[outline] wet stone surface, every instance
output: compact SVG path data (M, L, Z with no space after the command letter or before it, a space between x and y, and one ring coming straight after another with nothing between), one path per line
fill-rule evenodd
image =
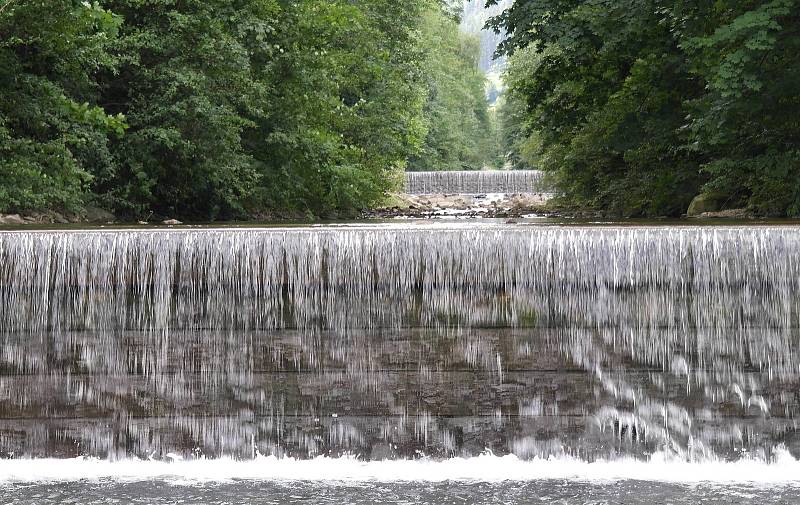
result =
M0 457L16 457L213 457L356 455L365 460L479 455L487 450L527 458L569 455L587 461L625 457L644 459L659 451L686 460L757 458L769 460L778 447L800 457L800 439L795 420L799 405L800 229L792 227L668 228L591 228L500 226L423 230L399 227L273 230L50 232L0 233Z

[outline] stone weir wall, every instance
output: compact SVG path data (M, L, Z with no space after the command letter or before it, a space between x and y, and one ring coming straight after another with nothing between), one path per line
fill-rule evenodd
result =
M518 170L516 171L445 171L423 172L406 172L406 178L405 193L410 194L479 194L498 193L513 194L546 192L542 182L542 171Z
M795 227L548 227L480 225L467 228L400 226L154 231L0 232L0 456L164 457L168 454L249 457L260 453L304 457L350 453L364 458L472 456L486 450L523 457L570 455L585 459L646 456L660 450L686 459L753 454L767 459L778 446L800 454L796 420L799 408L800 229Z
M737 227L726 228L487 226L425 228L411 225L379 227L169 231L0 232L0 327L5 331L111 330L123 327L159 331L175 328L187 329L362 328L431 325L444 320L464 326L495 324L512 325L534 313L537 320L555 324L608 325L647 327L793 326L797 321L798 285L800 281L800 232L797 228Z

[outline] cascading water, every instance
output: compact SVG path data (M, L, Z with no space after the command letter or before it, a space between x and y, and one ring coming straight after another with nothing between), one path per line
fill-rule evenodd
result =
M410 194L478 194L497 193L512 194L545 192L545 188L542 183L544 174L540 171L530 170L518 170L498 171L444 171L422 172L406 172L405 193Z
M364 459L475 456L486 450L526 458L556 456L590 461L626 457L646 459L656 451L694 462L714 457L737 459L746 453L767 461L779 446L800 456L800 438L795 421L800 399L800 227L572 227L475 224L426 226L419 225L160 231L2 232L0 238L0 456L52 457L163 458L167 455L250 458L260 454L303 458L352 454Z

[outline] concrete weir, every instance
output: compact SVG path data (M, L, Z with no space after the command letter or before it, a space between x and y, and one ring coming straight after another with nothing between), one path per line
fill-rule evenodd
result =
M405 194L480 194L495 193L512 194L545 192L542 185L543 175L542 171L528 170L512 170L504 171L497 170L493 171L443 171L421 172L406 172Z
M109 458L191 456L251 458L259 454L299 457L351 454L367 459L474 456L487 450L526 458L570 455L587 461L627 457L642 458L661 450L686 460L751 455L767 460L779 446L800 454L796 418L800 410L800 228L788 226L671 227L501 225L488 224L420 226L412 224L243 229L32 231L0 233L0 456L70 457L84 454Z

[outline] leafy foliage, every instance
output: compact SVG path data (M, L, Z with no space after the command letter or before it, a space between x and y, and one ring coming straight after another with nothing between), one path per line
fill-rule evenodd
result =
M427 78L428 98L425 108L427 135L421 151L410 159L409 170L478 170L493 162L492 119L489 114L485 92L486 79L479 67L480 48L478 37L460 33L455 22L434 9L425 13L422 29L423 36L431 50L425 63L425 74Z
M268 57L273 52L257 40L271 31L277 5L257 0L194 0L172 1L110 0L106 5L125 20L112 52L118 63L114 71L102 76L100 99L107 111L125 114L130 128L126 135L113 143L118 169L97 180L96 189L120 209L139 214L151 211L163 215L177 215L211 219L231 216L242 211L241 201L251 190L257 179L252 157L243 146L242 133L264 115L264 107L268 102L268 88L258 74L256 59Z
M398 186L410 155L441 152L434 142L458 140L445 161L455 167L457 158L480 167L480 149L469 143L488 124L482 76L473 67L477 49L456 34L457 7L450 0L332 0L299 2L288 0L104 0L92 3L75 0L0 0L0 145L0 212L52 209L77 211L87 204L98 204L130 219L158 216L200 220L249 218L278 213L339 216L377 203ZM461 127L469 130L467 139L456 138ZM443 65L457 65L452 76Z
M269 205L272 198L282 208L307 209L318 215L331 209L340 212L374 204L383 198L385 191L397 185L408 154L420 145L425 132L421 116L424 97L421 63L424 55L414 28L426 3L410 1L403 6L389 0L355 3L347 1L291 3L284 11L283 30L279 35L281 51L271 65L270 80L274 85L272 116L263 126L266 142L255 150L265 179L259 195L259 205Z
M539 166L553 173L564 202L620 215L681 215L694 195L704 191L724 194L727 207L747 206L760 213L774 215L799 215L798 191L798 115L800 111L798 9L795 0L690 2L686 0L522 0L490 23L511 33L502 50L512 55L507 77L510 91L506 102L517 105L506 117L513 154L520 163Z
M106 51L108 43L115 35L121 20L96 4L78 3L66 0L36 1L11 0L0 4L0 100L0 197L0 211L51 208L75 209L82 204L86 186L92 181L92 172L107 169L112 163L107 143L109 137L123 132L126 126L124 117L107 115L102 109L90 103L95 87L91 73L111 65L111 59Z

